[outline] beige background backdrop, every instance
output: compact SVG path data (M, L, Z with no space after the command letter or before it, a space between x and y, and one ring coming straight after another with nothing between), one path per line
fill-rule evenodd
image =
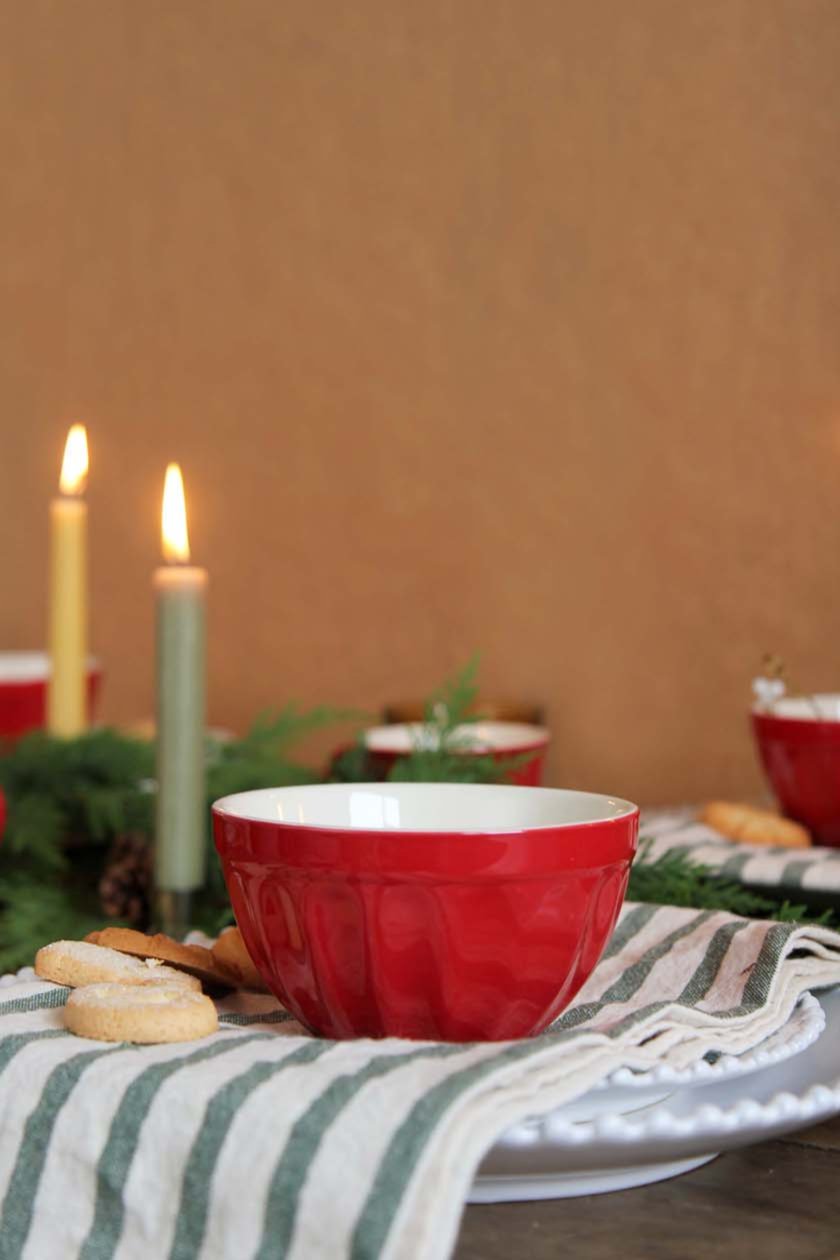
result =
M757 791L759 780L744 720L749 681L766 647L783 653L803 686L840 687L840 12L837 0L591 0L319 0L3 0L0 4L0 266L4 315L0 348L3 647L43 643L46 513L69 420L90 425L94 645L108 664L105 717L126 721L152 709L150 573L157 560L157 517L164 462L177 457L185 465L195 557L212 569L211 718L235 726L284 698L369 705L427 689L479 648L486 691L547 701L556 735L552 779L655 801Z

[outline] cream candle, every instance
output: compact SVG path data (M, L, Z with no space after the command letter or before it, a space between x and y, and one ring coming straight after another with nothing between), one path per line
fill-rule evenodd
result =
M205 616L206 570L191 565L183 484L179 465L170 464L166 472L162 512L162 545L165 564L154 573L157 610L157 768L158 783L155 870L159 912L164 930L177 934L188 928L189 894L204 883L207 834L205 787Z
M85 672L87 644L87 506L84 499L89 462L86 430L82 424L74 424L68 432L60 476L60 496L50 504L50 579L48 640L51 662L47 708L47 726L52 735L71 737L80 734L87 725Z

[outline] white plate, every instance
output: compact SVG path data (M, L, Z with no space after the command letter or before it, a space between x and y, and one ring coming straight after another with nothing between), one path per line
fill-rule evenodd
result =
M513 1126L497 1142L482 1162L468 1200L475 1202L569 1197L605 1192L658 1181L698 1167L722 1151L764 1141L840 1113L840 989L819 997L826 1016L826 1032L801 1053L744 1077L740 1076L679 1089L666 1101L626 1115L606 1114L585 1122L577 1122L566 1107L544 1117Z
M589 1120L606 1113L626 1114L665 1100L678 1088L714 1083L760 1070L781 1062L803 1051L817 1039L825 1027L825 1013L818 999L806 992L784 1026L757 1046L739 1056L723 1055L714 1062L703 1060L682 1069L662 1064L648 1071L636 1072L626 1068L619 1069L578 1100L564 1107L564 1116L575 1121Z

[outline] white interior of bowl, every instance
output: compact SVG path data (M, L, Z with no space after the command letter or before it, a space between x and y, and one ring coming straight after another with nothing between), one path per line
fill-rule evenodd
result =
M481 721L456 727L452 738L457 751L478 753L485 752L511 752L517 749L547 743L550 735L546 728L525 723L490 721ZM436 749L439 742L439 731L437 727L418 722L374 727L365 732L365 742L368 749L375 752L408 753L415 749Z
M789 718L813 721L840 721L840 693L823 693L810 696L784 696L775 701L769 709L757 709L756 711L772 717Z
M222 798L214 807L217 812L250 819L307 826L359 830L489 833L553 827L608 820L631 814L637 808L625 800L586 792L501 785L423 784L329 784L250 791Z
M34 651L12 652L0 652L0 682L30 682L44 680L49 676L49 658L46 653Z
M48 652L34 651L0 651L0 683L28 683L46 680L50 674L50 658ZM100 665L95 657L87 657L87 667L89 672L95 672Z

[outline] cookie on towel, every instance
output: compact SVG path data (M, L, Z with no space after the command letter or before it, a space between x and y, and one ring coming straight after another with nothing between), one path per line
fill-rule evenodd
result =
M240 930L236 925L223 930L211 950L212 956L219 965L237 976L240 987L251 990L269 992L268 988L252 960L245 946Z
M163 934L147 935L134 929L107 927L96 933L90 934L86 939L133 957L144 959L154 959L196 977L209 990L237 988L237 977L216 961L210 950L202 946L183 944Z
M40 978L75 988L96 983L119 983L135 986L166 982L190 990L200 991L200 982L193 977L152 960L145 962L89 941L69 941L61 940L42 947L36 954L34 969Z
M218 1030L218 1017L212 1001L203 994L187 989L182 983L139 986L116 983L102 983L76 989L70 996L64 1008L64 1022L69 1031L79 1036L101 1041L152 1044L188 1041L207 1036Z
M811 835L804 826L766 810L744 804L721 801L715 801L707 804L700 812L700 820L729 839L750 844L799 848L811 846Z

